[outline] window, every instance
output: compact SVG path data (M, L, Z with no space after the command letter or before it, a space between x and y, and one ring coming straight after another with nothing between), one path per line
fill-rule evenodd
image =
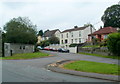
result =
M81 37L81 31L79 31L79 37Z
M79 43L81 43L81 38L79 38Z
M25 49L25 46L23 46L23 49Z
M67 39L66 38L65 43L68 43Z
M76 44L77 43L77 39L75 39Z
M73 43L73 39L71 39L71 43Z
M71 37L73 37L73 32L71 32Z
M108 35L104 35L104 39L107 39Z
M61 41L62 43L63 45L63 40Z
M63 38L63 34L61 34L62 39Z
M68 32L66 35L67 39L68 37Z

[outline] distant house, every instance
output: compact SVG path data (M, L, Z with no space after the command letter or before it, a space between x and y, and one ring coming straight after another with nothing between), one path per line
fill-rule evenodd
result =
M11 43L4 43L4 54L5 58L7 56L12 56L13 54L22 53L33 53L34 51L34 45L29 44L25 44Z
M101 28L97 31L93 32L93 33L88 35L88 40L91 41L91 36L93 36L93 38L97 38L101 41L107 38L108 36L108 34L112 33L117 32L117 28L109 27L103 27L105 28Z
M42 40L47 40L51 37L54 36L60 38L60 30L58 29L54 29L56 30L50 30L44 33L43 38L42 36Z
M42 40L42 36L37 36L37 44L39 44Z
M92 33L91 32L91 29L94 33L95 29L88 26L89 27L80 27L74 26L74 28L65 30L62 32L61 31L60 42L61 47L67 48L67 46L68 48L70 44L76 43L77 44L86 42L88 39L88 34Z

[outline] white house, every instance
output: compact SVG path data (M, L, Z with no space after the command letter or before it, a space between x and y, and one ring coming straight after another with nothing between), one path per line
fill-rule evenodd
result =
M90 27L91 26L87 27L80 27L74 26L74 28L65 30L62 32L61 31L60 39L60 43L61 47L65 48L69 47L70 44L76 43L77 44L86 42L88 39L88 34L92 34L90 33L95 31L96 30Z
M43 38L42 36L42 40L47 40L51 37L54 36L60 38L60 33L61 33L59 29L54 29L56 30L50 30L44 33Z

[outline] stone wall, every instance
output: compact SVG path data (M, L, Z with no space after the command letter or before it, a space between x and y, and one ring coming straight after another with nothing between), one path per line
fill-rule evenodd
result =
M104 55L110 55L110 53L106 47L96 48L89 48L91 47L87 48L88 47L84 48L78 47L78 54L79 52L92 53Z
M8 43L4 43L4 55L6 56L10 56L14 54L21 53L30 53L34 52L34 45L24 44L20 44Z

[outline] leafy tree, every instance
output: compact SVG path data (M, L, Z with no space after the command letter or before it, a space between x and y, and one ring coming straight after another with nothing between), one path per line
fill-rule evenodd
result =
M104 25L104 27L109 27L107 26L115 27L119 27L120 29L120 5L118 4L116 5L112 5L112 6L107 8L104 13L104 14L101 19L103 21Z
M4 25L4 29L6 32L6 36L5 34L6 40L6 42L15 43L19 43L32 44L36 43L37 40L36 35L37 31L36 33L36 25L33 25L31 21L26 17L17 17L19 18L14 18L9 21L9 22Z
M40 44L39 45L39 46L44 47L49 46L50 42L47 40L43 41L42 40Z
M39 36L43 36L43 30L41 30L38 32L38 36L41 35Z
M91 23L90 23L86 23L88 24L84 24L84 27L89 27L87 26L94 27Z
M47 40L51 43L49 44L59 44L59 38L58 38L54 36L51 37Z
M108 37L107 42L107 46L110 52L111 52L115 55L116 55L120 56L120 33L112 33L114 34L110 34Z
M50 30L48 28L45 32L44 30L44 34Z

